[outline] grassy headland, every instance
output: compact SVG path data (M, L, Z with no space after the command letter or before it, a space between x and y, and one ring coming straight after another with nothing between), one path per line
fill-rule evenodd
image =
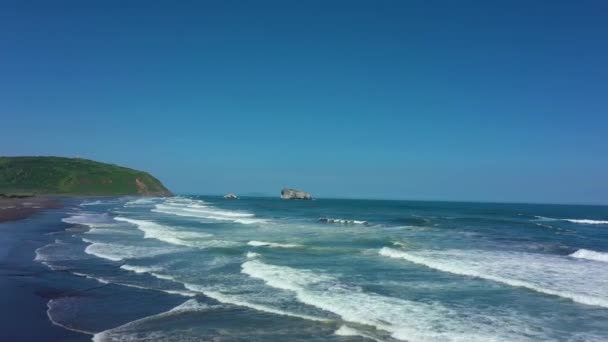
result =
M46 194L59 195L86 196L114 196L129 195L152 196L168 196L172 193L157 179L145 172L110 164L97 162L85 159L77 158L49 157L0 157L0 194L7 196L21 196Z

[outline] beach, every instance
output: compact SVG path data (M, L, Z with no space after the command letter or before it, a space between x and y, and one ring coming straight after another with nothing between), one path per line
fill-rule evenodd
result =
M9 221L13 221L23 219L44 209L60 208L62 205L60 199L55 197L42 197L33 196L29 197L0 197L0 223Z

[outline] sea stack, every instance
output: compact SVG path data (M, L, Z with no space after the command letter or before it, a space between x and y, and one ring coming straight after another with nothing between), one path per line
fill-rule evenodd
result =
M281 190L281 199L285 199L306 200L311 200L312 198L311 194L308 193L300 190L291 189L287 188L285 188Z
M223 196L226 199L238 199L238 196L236 194L232 193L229 193Z

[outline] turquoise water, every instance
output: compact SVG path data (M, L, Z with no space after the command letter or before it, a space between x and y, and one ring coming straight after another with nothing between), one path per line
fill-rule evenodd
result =
M120 287L153 291L157 295L135 298L127 293L109 292L102 297L66 296L49 301L49 318L59 326L93 335L94 341L358 341L367 340L390 341L608 341L608 206L581 206L348 200L283 201L269 198L227 200L217 197L186 196L172 198L79 200L65 208L64 230L53 235L54 242L36 250L36 260L56 271ZM143 306L156 308L158 313L122 322L118 317Z

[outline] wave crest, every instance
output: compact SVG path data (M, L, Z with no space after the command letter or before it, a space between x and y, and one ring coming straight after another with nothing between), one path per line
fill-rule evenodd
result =
M604 307L608 308L608 289L605 285L608 281L608 265L599 267L595 265L583 265L563 256L515 252L492 252L481 250L450 250L402 251L387 247L383 247L378 253L383 256L405 260L444 272L460 275L475 277L493 281L516 287L522 287L539 292L568 299L584 304Z
M575 252L569 255L570 256L576 258L584 259L603 262L608 262L608 253L598 252L591 250L584 249L580 249Z

